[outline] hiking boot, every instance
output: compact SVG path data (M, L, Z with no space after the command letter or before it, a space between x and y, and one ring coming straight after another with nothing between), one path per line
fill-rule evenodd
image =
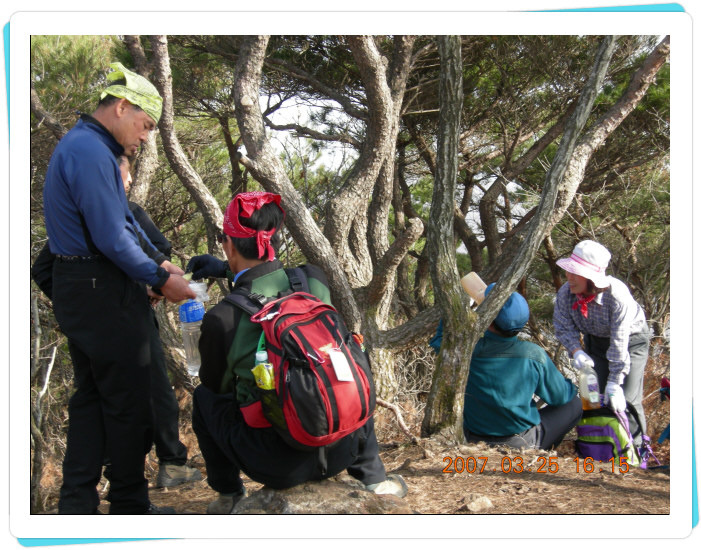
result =
M231 514L234 507L239 501L247 496L247 491L245 487L243 487L240 492L227 494L220 493L217 499L209 504L207 508L207 514Z
M169 464L161 464L158 473L156 481L156 487L159 488L176 486L184 483L201 480L202 476L201 472L195 468L192 468L185 465Z
M152 503L150 503L148 508L145 514L150 515L155 515L176 514L174 507L164 506L158 507Z
M366 485L366 489L378 495L392 494L402 499L408 492L408 487L401 475L395 474L391 474L387 479L382 482L374 484Z

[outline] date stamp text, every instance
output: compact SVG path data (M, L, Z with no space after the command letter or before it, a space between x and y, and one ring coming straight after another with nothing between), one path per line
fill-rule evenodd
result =
M511 457L505 456L499 461L491 460L485 456L454 456L456 457L446 456L442 458L445 465L442 472L449 474L497 472L518 474L522 473L553 474L557 473L560 468L557 457L549 457L541 456L535 457L535 461L524 461L523 457L517 456ZM596 460L591 457L581 458L577 457L573 459L576 473L584 473L588 474L604 472L619 473L625 473L629 472L629 466L625 457L613 458L606 460Z

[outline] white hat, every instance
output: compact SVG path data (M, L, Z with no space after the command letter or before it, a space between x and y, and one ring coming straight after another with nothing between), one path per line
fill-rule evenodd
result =
M555 263L566 271L586 278L592 281L597 288L607 288L610 284L608 278L605 274L611 255L609 251L602 245L594 241L588 240L584 240L576 245L572 254L570 257L559 260Z

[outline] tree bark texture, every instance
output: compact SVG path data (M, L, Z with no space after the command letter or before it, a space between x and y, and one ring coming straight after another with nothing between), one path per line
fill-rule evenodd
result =
M434 261L429 264L436 302L442 314L444 323L444 335L433 378L422 426L422 435L443 431L452 438L459 438L461 431L462 392L469 373L469 356L475 341L472 329L476 318L469 309L468 299L460 284L455 254L453 223L458 161L458 142L463 96L462 81L461 42L458 36L442 36L437 39L441 62L439 90L440 105L436 173L426 244L433 250Z
M347 274L352 287L368 285L373 274L366 234L353 236L353 225L367 226L368 203L385 162L393 163L398 126L397 111L383 58L372 36L348 36L347 42L358 67L364 85L370 116L367 123L366 136L359 157L349 178L329 205L328 219L334 222L326 224L325 233ZM387 196L383 191L381 205L387 204Z
M243 42L236 66L234 97L238 124L247 153L241 161L265 189L281 194L283 207L287 210L286 225L308 260L323 267L331 285L333 300L350 328L365 333L371 357L376 353L376 378L387 376L387 385L379 380L379 387L392 387L388 355L383 353L376 343L382 340L381 333L387 326L398 266L407 252L422 233L420 220L413 220L390 248L388 236L388 219L394 184L394 149L398 132L400 111L406 80L410 71L412 37L395 38L396 49L389 70L372 37L350 37L348 41L361 73L372 115L368 121L368 135L352 175L330 204L325 236L319 230L289 179L265 135L263 119L259 104L261 72L265 61L266 37L249 37ZM350 288L363 289L361 294L370 299L359 304ZM367 212L372 198L372 215L370 223Z
M38 513L44 511L44 505L42 501L45 492L40 485L48 453L47 442L47 424L44 413L46 393L48 389L52 370L56 359L57 346L53 346L52 354L46 365L40 356L43 333L39 317L38 298L36 293L32 293L31 308L33 330L32 341L33 346L31 360L31 382L36 381L40 390L32 394L30 421L31 447L30 500L30 513Z
M206 228L210 253L215 253L221 255L221 248L216 242L216 237L223 224L223 217L221 208L215 198L204 183L198 173L194 170L180 144L175 131L173 111L172 79L167 40L165 36L151 36L155 70L154 83L158 89L163 99L163 106L161 118L158 125L165 153L171 167L190 194L196 204L204 219Z
M223 256L221 246L217 243L216 238L224 222L221 208L215 198L204 183L198 173L194 170L181 147L174 126L172 80L167 41L165 36L151 36L155 76L152 79L163 99L162 115L158 125L165 154L172 169L192 197L203 217L206 229L209 252L219 257ZM159 314L157 310L162 341L168 368L176 377L178 383L184 383L186 376L184 369L184 362L181 358L182 343L180 338L171 337L177 332L177 323L174 316ZM155 170L155 165L148 168Z
M321 266L328 277L334 303L344 318L350 330L360 331L362 323L360 313L345 273L328 241L319 229L298 193L287 176L277 154L266 139L262 115L259 104L260 86L262 69L265 58L265 52L269 37L263 36L250 36L243 41L236 66L234 96L237 121L247 154L240 161L249 169L251 174L267 190L281 195L283 207L286 211L285 225L309 262Z
M368 285L364 304L364 330L369 337L369 351L373 366L379 397L392 401L398 390L394 353L378 345L380 331L388 329L391 306L394 295L398 267L409 250L423 233L423 225L418 218L412 218L390 247L389 240L389 215L394 195L396 146L399 129L400 113L411 65L411 55L415 37L399 36L394 39L395 48L390 63L385 63L372 37L348 37L348 41L362 77L371 114L366 128L370 139L366 140L354 173L331 207L334 223L339 215L351 217L350 249L354 257L358 272L365 273L361 281ZM334 224L327 231L343 251L343 224ZM353 194L357 197L354 208L349 199ZM363 235L356 227L368 227Z
M499 175L485 193L480 201L479 208L481 224L483 230L485 245L488 251L489 263L494 263L501 253L501 240L498 229L497 212L497 202L499 198L506 190L505 183L503 176Z
M568 164L567 169L562 177L562 182L555 206L553 221L550 225L551 229L562 218L573 198L584 176L584 172L589 161L598 148L602 146L607 138L640 103L659 70L667 62L670 52L670 37L666 36L657 46L633 76L626 90L619 100L583 135L576 145L572 154L572 162Z
M159 328L159 334L162 344L165 358L166 368L169 374L174 387L178 388L183 387L189 388L193 386L192 382L185 368L185 355L182 342L182 338L179 323L177 316L177 307L162 301L155 308L155 313Z
M140 205L145 206L149 197L151 182L158 166L158 151L156 137L156 132L152 132L145 143L143 144L139 153L137 162L133 171L133 181L129 193L129 199Z
M556 203L559 187L573 159L576 141L582 131L604 78L615 46L615 37L608 36L603 38L596 56L591 74L582 92L572 115L566 124L561 142L547 176L537 211L529 226L528 234L519 247L514 259L499 278L493 290L477 310L478 317L472 325L475 335L481 334L496 316L508 297L525 274L537 251L540 244L553 227ZM462 401L459 396L453 396L452 410L436 405L438 392L432 388L422 429L426 434L451 425L457 440L461 440L460 419L458 412L462 410ZM474 346L474 340L466 351L465 357L470 357ZM446 338L446 333L452 330L445 320L444 343ZM434 387L439 383L434 378ZM461 387L465 384L460 379Z

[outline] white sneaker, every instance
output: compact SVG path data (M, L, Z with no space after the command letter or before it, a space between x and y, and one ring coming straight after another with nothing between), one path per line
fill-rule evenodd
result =
M397 496L400 498L404 498L408 492L408 487L401 475L395 474L391 474L387 479L382 482L374 484L366 485L366 489L376 494L380 495L389 494Z

